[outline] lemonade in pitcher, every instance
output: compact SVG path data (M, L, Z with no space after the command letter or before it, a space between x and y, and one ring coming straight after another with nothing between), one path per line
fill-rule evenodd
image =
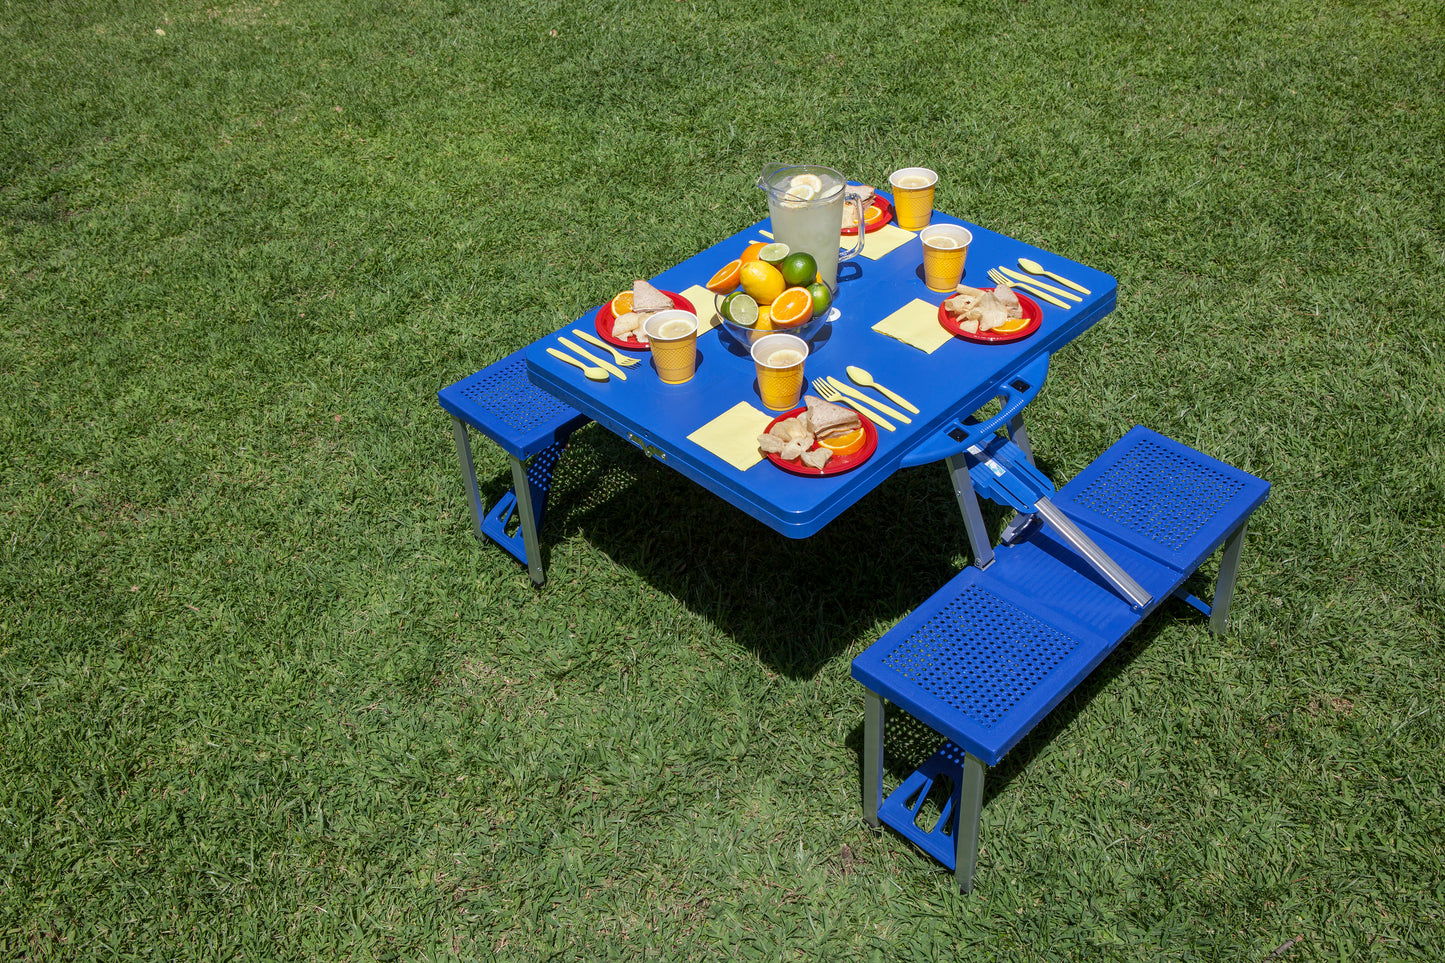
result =
M768 193L769 211L774 239L787 245L790 251L803 251L812 255L817 263L819 276L831 291L837 292L837 262L854 257L862 250L866 232L859 231L853 246L848 252L839 252L840 236L842 227L846 180L840 173L825 167L770 165L757 183ZM857 223L863 223L862 202L849 197L848 202L857 205Z

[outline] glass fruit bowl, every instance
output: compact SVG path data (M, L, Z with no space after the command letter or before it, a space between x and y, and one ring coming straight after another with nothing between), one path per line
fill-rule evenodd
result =
M823 326L832 323L841 315L835 303L830 304L826 311L801 324L785 327L768 325L764 327L757 324L745 324L734 321L724 309L724 302L728 299L727 295L715 294L715 308L724 330L746 349L759 337L769 333L784 333L796 335L806 341L810 341L822 330ZM830 289L834 302L837 294L836 289Z

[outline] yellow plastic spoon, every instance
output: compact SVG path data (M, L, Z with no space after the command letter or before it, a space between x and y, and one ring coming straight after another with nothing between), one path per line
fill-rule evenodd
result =
M1066 278L1047 270L1037 262L1020 256L1018 263L1023 270L1033 274L1047 276L1082 294L1087 295L1091 294L1090 290Z
M850 379L862 387L872 387L902 407L914 414L920 414L919 409L898 394L876 382L868 371L855 366L847 366L845 370Z

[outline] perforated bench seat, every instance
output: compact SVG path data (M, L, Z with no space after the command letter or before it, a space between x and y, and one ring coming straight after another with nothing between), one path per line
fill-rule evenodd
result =
M524 348L437 392L440 406L451 415L459 461L467 488L476 537L490 537L528 567L532 581L540 586L545 580L537 532L542 520L555 466L573 431L592 420L531 383L526 374ZM481 502L467 428L475 429L503 448L511 462L513 485L489 511Z
M1269 484L1140 426L1136 427L1056 494L1052 502L1151 595L1148 605L1132 605L1044 523L1025 527L1014 541L999 547L987 569L968 567L852 662L852 676L865 687L864 816L875 826L886 823L953 870L963 891L970 890L977 853L979 817L986 766L994 766L1164 599L1177 594L1211 616L1211 628L1223 632L1248 517L1267 497ZM886 798L882 798L884 701L892 703L945 737L948 742ZM1224 547L1212 606L1182 591L1184 582L1220 547ZM946 776L953 788L934 826L919 826L919 813L935 781Z

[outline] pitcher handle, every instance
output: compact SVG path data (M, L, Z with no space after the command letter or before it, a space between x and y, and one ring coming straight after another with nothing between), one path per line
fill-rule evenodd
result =
M840 262L852 259L861 254L866 241L866 227L864 219L865 210L861 199L855 196L845 196L844 201L845 208L850 203L856 205L857 211L857 233L856 242L851 249L846 250L840 249L838 260Z

